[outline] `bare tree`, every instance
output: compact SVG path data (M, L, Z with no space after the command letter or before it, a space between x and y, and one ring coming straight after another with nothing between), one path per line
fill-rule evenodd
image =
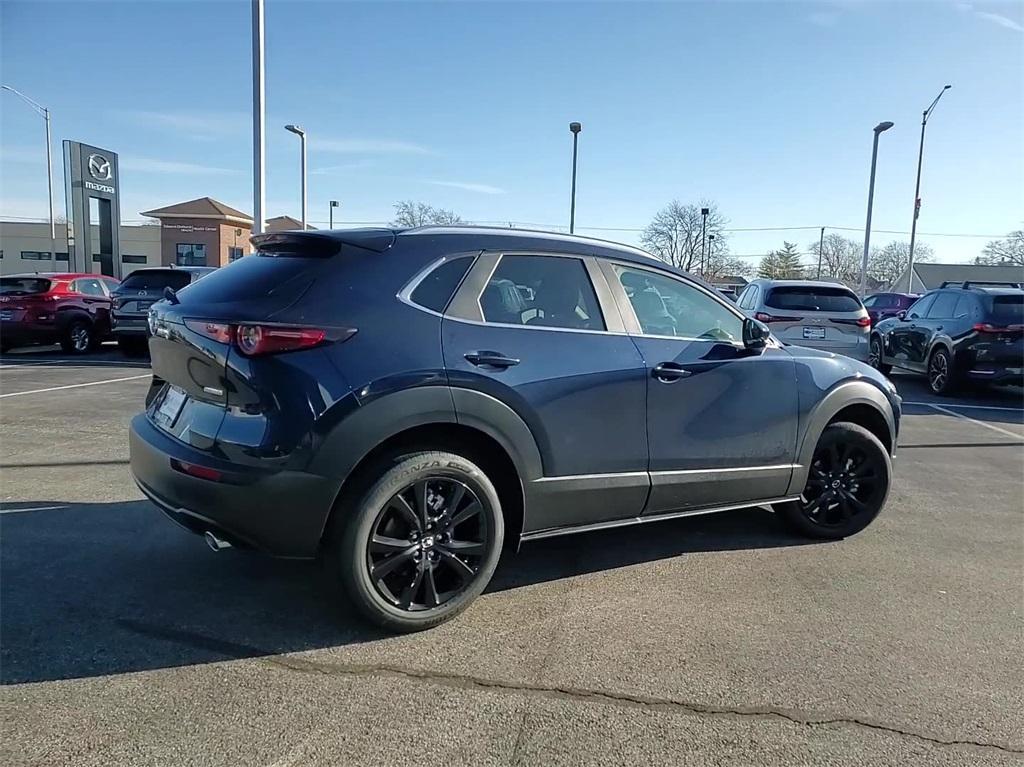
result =
M706 200L696 204L681 204L678 200L674 200L657 213L641 234L640 241L649 252L670 264L687 271L700 268L702 244L702 221L701 208L709 208L704 234L705 238L713 234L714 240L705 239L705 272L708 276L724 274L724 258L728 253L728 241L723 229L728 222L714 203ZM711 258L707 258L708 242L712 243Z
M868 270L869 276L880 283L892 287L894 283L905 271L909 262L909 242L903 241L893 241L879 249L872 249L869 259ZM931 247L924 243L918 242L915 246L914 256L917 263L924 263L931 262L934 258L934 253Z
M462 218L449 209L435 208L422 202L408 200L395 203L395 216L391 223L394 228L411 228L433 224L448 225L462 223Z
M863 252L863 244L834 233L826 235L821 245L821 277L839 281L851 285L859 285L860 266ZM819 242L815 241L807 246L807 252L817 255L819 247ZM816 261L812 273L817 274Z
M980 256L975 259L975 263L985 265L1009 265L1024 266L1024 230L1011 231L1005 239L991 241L984 247Z

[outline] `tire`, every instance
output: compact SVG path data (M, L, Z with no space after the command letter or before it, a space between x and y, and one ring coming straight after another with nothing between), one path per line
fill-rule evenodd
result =
M951 356L945 347L938 346L933 352L929 359L926 373L929 387L932 393L942 396L947 396L955 392L959 383Z
M870 338L869 364L884 375L888 376L891 372L892 366L883 362L882 349L882 344L880 336L875 335Z
M392 632L410 632L433 628L460 613L484 590L496 567L504 540L504 525L500 501L491 480L470 459L450 452L426 451L399 455L379 462L364 476L366 488L351 507L342 506L335 512L347 515L343 523L335 524L326 541L324 554L330 579L341 585L354 606L370 621Z
M95 342L92 326L84 320L72 320L65 329L60 340L60 344L66 353L78 355L87 353L94 348Z
M802 536L823 539L840 539L853 535L867 527L884 507L891 483L892 467L889 454L876 436L861 426L846 422L829 424L823 432L814 451L807 482L799 500L775 505L774 509L788 529Z

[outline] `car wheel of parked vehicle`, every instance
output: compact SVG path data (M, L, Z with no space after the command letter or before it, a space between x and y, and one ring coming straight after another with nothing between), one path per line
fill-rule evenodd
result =
M885 375L889 375L892 369L892 365L883 363L881 338L877 335L872 337L870 341L869 358L869 364L876 369Z
M937 347L928 362L928 380L931 391L936 394L945 395L952 393L956 387L955 373L950 355L944 347Z
M815 538L838 539L852 535L863 529L877 516L887 499L892 469L889 454L876 436L860 425L838 421L828 426L822 434L814 451L806 485L799 500L775 506L775 510L786 524L797 533Z
M338 512L351 515L345 524L336 526L336 533L328 537L326 554L332 577L338 578L356 607L370 620L390 630L409 632L431 628L457 615L484 590L493 573L503 544L504 528L500 501L493 485L480 468L464 457L449 452L431 451L400 455L375 466L381 475L351 508L340 508Z
M73 354L83 354L89 351L93 346L93 334L92 329L88 322L81 320L74 320L68 326L60 343L65 352Z

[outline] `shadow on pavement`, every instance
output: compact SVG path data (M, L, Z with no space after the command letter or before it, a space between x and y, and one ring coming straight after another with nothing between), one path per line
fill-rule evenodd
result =
M177 528L145 502L73 504L52 501L28 503L8 502L0 519L4 553L0 565L0 636L0 683L9 684L98 676L300 651L377 640L387 636L361 621L350 607L334 595L316 563L272 559L259 554L232 550L213 554L200 539ZM503 558L488 591L494 592L698 552L789 546L807 542L784 535L771 513L760 508L535 542Z

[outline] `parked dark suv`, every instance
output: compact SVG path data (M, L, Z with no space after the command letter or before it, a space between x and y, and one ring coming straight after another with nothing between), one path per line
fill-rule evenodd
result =
M178 291L213 271L215 267L186 267L168 266L136 269L128 275L113 294L112 320L113 332L120 350L129 355L135 355L145 351L148 334L147 323L148 311L152 304L163 298L165 287Z
M456 614L485 588L504 544L768 503L798 533L825 539L852 535L870 523L886 502L899 420L899 397L887 379L863 363L807 348L780 346L759 321L746 318L714 289L635 249L600 241L543 233L463 227L278 233L253 238L259 251L208 276L150 311L154 384L148 409L131 424L131 468L141 489L164 512L217 548L242 544L287 557L324 557L334 578L368 617L393 630L428 628Z
M968 282L959 283L945 282L940 289L927 292L907 310L878 324L871 334L871 364L886 375L895 367L927 375L930 388L935 394L950 394L964 383L1024 384L1024 291L1019 283Z

